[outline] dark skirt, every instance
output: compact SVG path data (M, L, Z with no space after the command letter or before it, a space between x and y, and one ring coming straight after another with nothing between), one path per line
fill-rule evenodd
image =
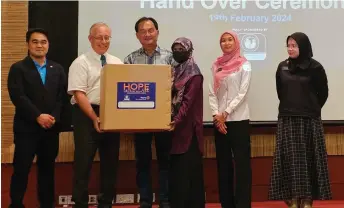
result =
M170 159L170 169L169 173L170 177L169 183L170 199L170 204L171 208L205 208L205 196L203 174L203 160L202 155L199 149L198 140L196 136L193 136L191 144L187 152L182 154L171 154Z
M274 156L272 173L270 181L269 198L271 200L289 200L293 198L307 198L325 200L331 199L331 190L329 180L327 154L325 143L324 132L321 118L316 119L305 117L280 117L278 121L276 142L276 146Z

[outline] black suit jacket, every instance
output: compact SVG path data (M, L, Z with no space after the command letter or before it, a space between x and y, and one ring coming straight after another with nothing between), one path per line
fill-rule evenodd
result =
M66 91L66 76L63 68L61 65L49 60L46 61L46 81L44 86L40 76L40 75L32 59L28 55L25 59L15 63L11 67L8 76L8 89L10 98L15 107L15 113L13 125L13 129L15 133L38 133L45 130L37 123L36 119L41 113L53 115L56 121L55 125L47 131L58 131L58 126L60 122L60 116L63 102L62 101Z

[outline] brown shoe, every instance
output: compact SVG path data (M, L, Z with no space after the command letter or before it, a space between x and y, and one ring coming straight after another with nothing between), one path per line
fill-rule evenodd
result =
M302 199L302 204L301 208L312 208L312 200L308 199L304 199L303 201Z
M287 204L288 208L299 208L298 200L297 199L294 199L290 200L284 202Z

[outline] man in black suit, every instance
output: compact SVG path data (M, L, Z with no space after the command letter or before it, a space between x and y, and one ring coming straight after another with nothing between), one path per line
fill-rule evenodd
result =
M13 125L15 150L14 149L13 168L13 173L10 186L11 208L24 208L23 199L26 191L28 180L28 175L35 155L37 155L37 172L38 196L41 208L50 208L54 207L54 171L55 159L58 153L59 141L59 132L57 126L60 120L63 96L66 91L66 77L62 66L45 58L49 48L49 44L47 32L42 29L37 28L29 30L26 34L26 39L28 50L28 56L24 59L13 64L10 69L8 77L8 89L11 100L15 107L15 113Z

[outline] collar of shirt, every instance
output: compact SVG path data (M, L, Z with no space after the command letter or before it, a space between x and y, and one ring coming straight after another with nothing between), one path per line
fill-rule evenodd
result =
M100 63L101 60L100 59L101 55L100 55L93 50L90 50L90 52L91 56L98 60ZM107 59L107 54L109 54L107 52L103 54Z
M161 47L157 46L153 54L151 55L154 56L155 54L156 53L160 54L160 48ZM144 48L142 46L139 51L140 55L143 55L144 54L148 56L145 52Z
M311 59L306 59L300 63L299 63L295 66L301 69L304 70L308 68L309 68L311 61ZM287 65L290 66L289 63L289 59L287 59L286 62Z
M39 69L45 67L46 67L46 58L42 66L40 64L34 60L33 61L37 69Z

